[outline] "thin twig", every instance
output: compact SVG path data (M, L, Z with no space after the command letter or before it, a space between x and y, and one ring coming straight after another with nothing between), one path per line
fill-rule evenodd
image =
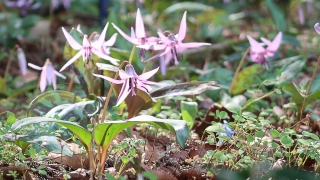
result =
M235 80L239 72L240 71L244 61L247 56L248 52L249 54L250 48L251 47L249 47L244 54L237 68L231 83L229 89L229 94L231 94L231 91L233 88Z

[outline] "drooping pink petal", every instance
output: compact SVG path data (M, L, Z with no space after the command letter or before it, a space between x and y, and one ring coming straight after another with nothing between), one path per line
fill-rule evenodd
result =
M143 21L139 8L138 8L136 16L136 29L135 27L136 33L136 37L139 38L144 38L146 37L145 32L144 24Z
M298 4L298 15L300 24L303 25L305 24L305 19L303 9L301 5L302 4Z
M168 54L165 56L161 56L159 62L161 74L164 76L166 75L166 65L165 60L166 62L167 57L169 54Z
M28 63L28 66L32 67L34 69L38 70L42 70L42 67L40 67L31 63Z
M100 58L110 61L111 63L115 65L120 65L118 64L119 60L116 59L104 54L101 52L97 50L93 49L91 51Z
M315 31L320 35L320 30L319 23L316 23L314 26Z
M74 62L82 55L83 51L84 50L81 50L73 57L61 68L59 72L63 71L63 70Z
M112 22L113 27L127 40L133 44L137 44L135 45L139 44L138 40L128 36L129 35L127 35L120 29L114 24Z
M40 76L40 84L39 84L41 92L44 92L46 88L47 82L47 76L46 78L47 75L46 68L43 68L43 69Z
M131 92L129 88L129 83L130 83L129 79L127 79L124 84L123 84L120 92L118 98L116 106L119 106L125 99L129 94Z
M164 52L160 53L159 55L160 57L170 52L171 52L172 47L171 46L167 46L167 47Z
M141 80L146 80L153 76L155 74L156 74L159 69L159 67L157 68L142 74L138 76L138 79Z
M79 50L83 47L67 32L62 26L62 30L69 44L72 48L76 50Z
M109 22L108 21L100 35L98 40L97 43L98 46L102 46L104 44L105 40L106 33L108 26Z
M180 24L180 27L177 39L179 41L181 41L185 38L187 26L186 23L186 15L187 11L185 11Z
M255 52L256 53L264 53L265 51L265 50L262 45L251 37L252 36L247 35L247 37L249 41L251 47L251 51Z
M278 50L281 43L282 37L282 32L279 32L278 34L272 42L266 49L267 56L269 57L273 57L276 51Z
M46 76L48 85L51 85L53 83L52 76L53 75L55 70L54 69L51 62L46 62L44 68L42 69L46 71Z
M145 84L143 83L145 82L139 82L141 81L137 80L137 88L141 90L146 92L150 92L152 89L149 85Z
M103 46L109 46L109 47L114 45L115 41L116 43L117 33L116 33L111 36L111 37L108 41L104 42Z
M179 48L193 48L202 46L207 45L212 45L209 43L202 43L194 42L190 42L188 43L180 43L178 44Z
M93 74L94 76L102 78L112 83L117 84L121 84L125 81L121 80L116 80L112 78L105 76L97 74Z

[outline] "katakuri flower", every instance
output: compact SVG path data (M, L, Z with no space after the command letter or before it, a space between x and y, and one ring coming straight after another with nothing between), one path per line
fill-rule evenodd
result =
M112 83L119 84L123 84L119 95L118 98L116 106L120 105L130 93L131 91L132 95L136 95L136 88L137 88L143 91L148 92L152 89L149 85L154 84L156 84L156 82L148 81L149 77L150 78L158 71L159 67L155 69L145 73L139 75L135 72L134 68L131 64L127 64L125 68L125 71L121 70L119 72L120 80L113 79L109 77L101 75L95 74L93 74L93 75L104 79Z
M114 34L113 34L109 40L103 42L101 47L100 48L100 52L108 56L116 61L120 61L117 59L113 59L115 58L110 57L110 47L114 45L116 41L117 35L117 33L116 33ZM99 34L95 34L91 41L90 41L93 46L98 46L99 48L99 39L101 35ZM76 29L77 31L83 35L84 35L83 31L81 29L79 24ZM107 25L108 27L108 22Z
M109 60L112 64L117 65L119 60L113 58L101 52L102 47L105 43L105 37L108 26L108 22L97 40L93 43L88 40L87 35L84 35L82 45L79 44L66 30L62 27L63 32L70 46L74 49L79 51L76 55L67 62L60 70L60 72L70 65L75 61L81 56L82 56L84 62L88 64L89 66L89 60L92 60L92 54L96 55L100 58L107 60Z
M54 9L58 8L61 3L63 5L65 9L69 9L70 7L70 5L71 1L74 1L72 0L51 0L51 4Z
M148 49L157 50L164 50L165 51L152 57L145 61L146 62L157 58L166 55L167 53L171 53L173 58L173 64L177 65L178 63L178 58L181 59L180 55L178 52L177 48L184 49L190 48L194 48L206 45L212 45L209 43L204 43L194 42L186 43L182 43L182 40L185 38L187 29L186 16L187 12L185 11L181 21L179 31L177 35L169 34L167 38L162 32L158 32L158 34L161 40L161 44L143 45L137 47Z
M139 9L138 8L136 15L135 32L132 27L131 30L131 37L127 35L119 28L114 24L112 22L112 24L117 31L127 40L133 44L138 45L136 46L145 45L149 45L156 44L159 40L159 38L155 37L151 37L147 38L146 35L143 20ZM141 48L139 52L138 57L141 58L141 59L143 62L146 54L146 49L142 48Z
M261 64L265 64L267 71L269 68L269 64L268 66L267 58L273 57L278 49L281 43L282 37L282 32L279 32L272 42L262 37L261 39L263 42L264 43L260 43L253 39L251 36L247 35L247 37L249 41L251 47L250 52L251 61ZM267 47L266 49L262 46L266 45Z
M315 31L320 35L320 28L319 23L316 23L314 26Z
M50 60L48 59L47 59L43 67L40 67L35 65L31 63L28 63L28 67L29 66L37 70L41 70L42 71L40 77L40 81L39 83L41 92L44 92L46 88L47 85L53 85L54 90L56 90L56 76L58 76L64 79L66 79L66 77L55 70Z
M39 8L41 4L39 3L37 3L33 4L34 0L21 0L13 1L5 0L4 3L7 7L11 8L15 8L19 9L21 17L22 16L28 15L27 14L27 10L30 9L35 9Z
M19 67L23 76L25 76L27 73L27 63L25 54L22 48L18 45L16 45L17 49L17 54Z

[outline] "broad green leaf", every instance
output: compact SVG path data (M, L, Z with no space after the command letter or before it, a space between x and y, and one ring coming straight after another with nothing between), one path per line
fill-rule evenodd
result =
M250 143L254 141L254 137L252 135L248 134L246 137L248 143Z
M304 66L306 61L307 60L300 56L293 56L295 57L291 57L284 59L283 59L277 62L275 66L280 67L281 69L281 74L278 78L277 76L278 84L285 82L289 82L299 74Z
M220 88L215 81L210 81L212 82L193 82L181 83L173 85L162 87L164 88L154 89L154 90L150 92L151 97L153 97L154 99L167 98L167 97L184 96L195 95L200 94L205 91L212 90L216 90L220 89Z
M66 142L57 137L53 136L45 136L34 135L36 136L28 135L24 135L22 136L18 136L18 140L19 140L33 144L36 144L44 148L49 152L53 152L66 155L71 157L73 155L71 151Z
M101 74L96 65L94 64L100 62L99 58L96 55L92 54L92 58L85 63L83 60L82 56L77 60L73 63L74 68L74 72L75 72L79 81L87 95L92 94L98 95L102 95L102 79L94 76L93 73L97 74ZM74 50L66 41L66 44L64 48L64 56L67 61L69 60L76 55L79 51L80 50ZM80 44L82 44L82 35L78 32L75 30L71 30L70 34Z
M74 94L70 92L64 91L48 91L36 97L30 104L27 111L27 115L28 117L37 116L43 116L53 108L59 105L64 104L71 104L82 101L81 97L77 96Z
M181 101L180 107L181 106L182 119L185 120L190 130L192 128L194 124L196 116L197 118L198 108L198 104L197 102L193 102Z
M310 143L313 141L309 139L298 139L297 141L302 144L307 146L311 144Z
M273 138L275 138L279 137L279 133L280 134L277 130L273 129L272 130L271 128L270 133Z
M187 125L185 121L181 120L164 119L164 120L156 118L152 116L145 115L141 115L130 119L129 120L109 121L97 125L94 130L94 138L97 144L101 145L104 148L108 146L109 144L116 136L118 134L123 130L127 128L136 124L145 123L155 126L155 127L164 129L169 130L175 132L176 136L176 140L179 145L183 148L185 147L185 143L188 137L189 133L189 131Z
M13 143L21 148L21 151L24 153L30 144L30 143L25 141L19 140L18 139L13 142Z
M175 12L181 10L185 11L188 10L196 10L200 11L213 10L213 8L214 7L210 6L197 2L181 2L179 3L175 3L164 10L164 13L169 14L173 12Z
M277 6L273 0L265 0L265 2L272 15L276 25L279 31L286 32L287 28L287 22L283 11Z
M310 137L315 140L319 141L319 137L315 134L307 132L308 131L304 131L303 130L302 135L309 137Z
M232 89L230 89L230 93L233 95L237 95L242 93L246 90L244 87L244 86L248 87L252 85L257 81L255 77L255 76L259 76L261 74L260 69L261 71L262 67L260 64L256 64L249 66L241 70L236 77L234 77L233 83Z
M281 138L280 140L282 144L288 147L292 146L293 144L293 139L287 135L282 137Z
M139 89L136 90L136 95L134 96L133 97L130 93L125 100L125 103L130 110L131 113L132 111L131 117L135 116L142 110L148 109L152 107L156 102L156 100L152 98L149 94ZM114 88L117 95L118 96L119 96L122 85L119 85L115 84Z
M14 131L24 126L37 123L49 122L53 122L65 127L72 131L79 139L83 144L86 147L87 151L91 144L91 139L92 137L90 133L85 129L79 125L73 122L66 121L53 119L52 118L42 117L27 117L29 118L25 118L18 121L12 125L12 131Z

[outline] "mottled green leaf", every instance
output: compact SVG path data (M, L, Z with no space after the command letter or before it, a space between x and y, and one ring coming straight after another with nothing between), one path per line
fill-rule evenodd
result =
M92 139L91 133L76 123L67 121L59 120L54 119L45 117L27 117L29 118L25 118L18 121L12 125L12 131L16 130L24 126L31 124L47 122L53 122L65 127L72 131L79 139L83 144L88 151L88 149L91 144L91 137Z
M181 107L182 119L185 120L190 130L193 126L194 125L195 119L197 116L198 108L198 104L197 102L193 102L181 101Z
M33 144L36 144L44 148L49 152L53 152L63 154L71 157L73 155L71 151L66 142L54 136L44 136L34 135L36 136L30 135L26 135L18 137L18 141L19 140Z
M254 64L254 65L249 66L241 70L236 77L234 77L233 83L232 89L230 89L230 93L233 95L237 95L243 93L246 89L243 87L248 87L252 85L257 81L255 77L255 76L259 76L259 74L261 74L260 70L262 69L262 65L258 64Z
M74 94L70 92L64 91L48 91L36 97L30 104L27 111L27 117L38 116L43 116L53 108L59 105L64 104L71 104L82 101L81 97L77 96Z

